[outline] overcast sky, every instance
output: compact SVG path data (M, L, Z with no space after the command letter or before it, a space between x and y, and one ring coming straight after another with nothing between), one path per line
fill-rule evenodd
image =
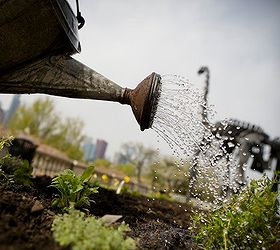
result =
M280 135L280 89L279 85L280 71L280 0L265 0L230 0L226 1L210 0L193 1L175 0L80 0L80 9L86 21L85 25L79 32L82 49L82 53L75 58L122 86L133 88L150 73L154 71L160 74L178 74L186 77L198 88L203 87L204 78L197 75L197 71L201 65L208 65L211 74L210 81L209 102L214 105L217 114L215 119L234 118L253 123L260 126L273 138ZM159 144L155 134L151 129L141 132L129 106L108 102L71 99L56 97L55 100L58 111L66 117L79 117L86 123L84 133L91 137L104 139L109 142L108 155L112 156L121 143L131 141L141 142L148 146L158 147L163 153L168 152L168 147L162 140ZM0 100L4 108L9 107L11 96L1 95ZM31 102L40 95L22 96L22 102Z

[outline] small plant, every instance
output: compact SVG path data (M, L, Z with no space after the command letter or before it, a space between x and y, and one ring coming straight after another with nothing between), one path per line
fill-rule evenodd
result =
M13 137L11 136L7 138L0 138L0 166L1 168L3 164L5 159L10 157L10 154L7 152L5 152L5 147L9 147L10 146L13 139Z
M15 157L9 157L4 160L4 165L3 169L14 182L25 186L32 186L32 174L33 168L29 163L27 160L23 160L19 158Z
M32 184L32 172L33 168L32 167L27 160L23 160L19 158L15 157L11 157L11 156L7 151L0 159L0 179L2 182L6 182L10 183L13 182L27 186L31 186ZM6 139L1 139L0 142L0 152L3 152L4 147L9 147L12 143L13 137L9 137Z
M60 193L54 198L52 202L52 206L61 209L67 209L72 205L76 208L86 207L90 205L89 195L97 192L98 187L91 187L89 181L91 177L95 167L90 166L85 170L81 176L76 176L74 172L69 169L65 170L57 177L53 178L52 182L50 186L56 188Z
M172 202L176 201L167 193L163 191L158 191L160 192L153 192L148 195L148 197L153 198L151 199L166 200Z
M82 212L74 209L70 209L68 213L70 214L66 213L61 216L56 216L53 222L52 227L53 234L55 239L59 244L61 246L65 247L70 246L74 250L131 250L136 249L136 242L132 238L123 236L130 230L128 226L123 223L118 227L116 229L112 227L106 226L102 221L97 219L92 216L87 216Z
M0 156L1 154L0 161L0 179L1 183L11 182L9 181L13 180L8 176L6 172L4 171L3 166L5 159L9 158L10 156L6 151L5 153L4 148L10 146L13 138L11 137L7 138L1 138L0 141Z
M260 180L252 180L249 186L239 193L233 196L231 200L225 203L215 211L204 214L195 215L193 219L194 223L193 228L196 233L195 239L200 247L203 249L265 249L273 244L280 239L280 222L279 215L277 215L278 203L277 198L279 193L271 191L274 182L265 177Z

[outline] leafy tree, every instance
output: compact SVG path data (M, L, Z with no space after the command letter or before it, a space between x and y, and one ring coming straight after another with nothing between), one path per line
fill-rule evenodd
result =
M39 138L48 138L54 131L58 129L59 119L58 115L55 112L55 107L54 102L49 98L44 99L38 99L31 104L32 105L23 104L19 107L17 111L13 116L8 124L10 129L13 131L23 131L29 134Z
M58 124L58 128L50 137L45 139L45 143L46 143L55 147L66 153L69 157L78 160L82 160L83 158L83 152L81 149L81 145L84 139L84 137L81 133L81 131L84 125L82 121L80 119L76 118L66 118L64 122L60 122L60 124Z
M49 97L44 99L38 99L30 105L22 104L14 115L9 123L9 127L13 132L18 131L22 131L28 134L41 139L42 142L52 146L66 153L69 157L73 159L80 160L83 158L83 153L80 147L84 137L82 134L82 130L84 125L80 119L76 118L66 118L65 120L61 120L60 116L55 110L55 105L53 101Z
M140 143L126 143L122 145L121 150L119 154L121 155L122 159L126 159L126 162L134 165L136 169L136 174L138 183L142 182L141 181L141 177L144 169L151 164L151 163L155 158L157 156L157 152L153 149L144 147L144 145Z
M152 180L152 188L157 187L161 189L165 189L167 193L171 192L175 192L183 194L185 194L186 191L188 187L188 177L187 179L189 172L189 164L185 163L186 164L178 164L173 158L169 157L165 157L158 161L158 162L151 165L150 168L149 176Z
M97 159L91 164L94 165L96 167L102 167L109 168L111 166L111 162L109 160L103 159Z
M132 177L130 176L135 176L136 174L135 170L135 166L134 165L130 163L125 163L127 164L118 164L114 166L117 169L121 171L126 175Z

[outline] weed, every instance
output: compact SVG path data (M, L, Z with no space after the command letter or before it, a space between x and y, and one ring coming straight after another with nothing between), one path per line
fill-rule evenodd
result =
M32 184L32 171L33 169L29 162L16 157L11 157L11 156L7 151L0 159L0 180L3 182L11 183L13 182L27 186L31 186ZM0 153L4 148L5 147L9 147L12 143L13 137L9 137L9 138L0 140Z
M29 163L27 160L23 160L19 158L15 157L9 157L4 160L3 167L4 171L13 179L15 183L20 184L26 186L31 186L32 184L32 174L33 168Z
M10 157L10 154L9 153L5 151L5 146L6 148L9 147L11 145L13 138L11 135L10 137L6 138L0 138L0 157L1 155L0 160L0 166L1 168L3 164L5 159Z
M125 237L124 234L130 229L127 225L123 223L118 227L116 229L112 227L106 226L102 221L97 219L92 216L87 216L82 212L74 209L70 209L68 213L70 214L66 213L61 216L56 216L53 222L52 227L53 234L55 239L60 245L65 247L70 246L74 250L92 250L96 249L101 250L131 250L136 249L136 243L133 239L129 237Z
M85 207L90 205L89 195L97 192L98 187L90 187L89 181L91 177L95 167L90 166L85 170L81 176L76 176L74 172L69 169L65 170L57 177L53 178L52 182L50 186L56 188L60 193L54 198L52 202L52 206L61 209L68 209L72 203L75 208L80 208Z
M195 239L200 247L204 249L264 249L274 244L280 237L280 222L279 215L277 215L278 203L277 198L279 193L271 191L274 182L265 177L260 180L252 180L249 186L239 193L233 196L232 199L225 203L219 208L211 212L194 216L193 221L194 222L193 227L194 231L197 231Z

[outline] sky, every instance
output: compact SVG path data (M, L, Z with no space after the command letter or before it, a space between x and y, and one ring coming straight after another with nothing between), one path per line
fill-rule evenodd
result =
M280 96L280 88L279 84L280 74L280 0L230 0L226 1L216 0L128 0L80 0L80 10L86 21L85 26L78 32L83 52L73 57L123 87L133 88L148 75L154 71L160 74L174 74L181 75L187 78L198 88L203 88L204 78L196 74L200 66L207 65L210 70L210 88L208 97L209 102L217 113L214 120L233 118L259 125L273 138L280 135ZM112 158L119 149L121 144L134 141L143 143L145 146L159 148L160 152L166 154L170 153L168 146L164 141L158 139L154 131L150 129L141 132L129 106L103 101L74 99L59 97L53 97L57 110L64 117L78 117L86 123L83 132L89 137L104 139L109 143L107 152L107 156ZM1 94L0 99L3 108L7 109L10 104L12 96ZM31 103L37 98L45 95L23 95L20 100L25 103ZM71 0L71 5L75 8L75 1Z

